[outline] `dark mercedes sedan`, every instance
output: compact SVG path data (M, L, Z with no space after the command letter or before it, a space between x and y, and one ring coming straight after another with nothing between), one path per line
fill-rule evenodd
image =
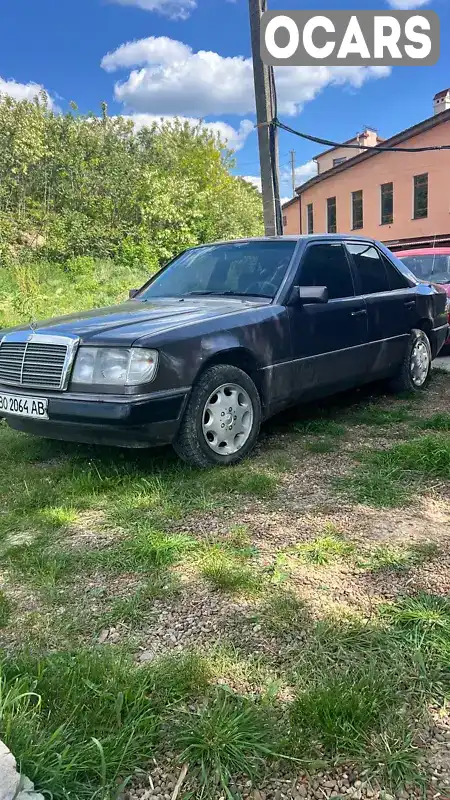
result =
M57 439L135 447L172 443L178 454L192 465L230 464L244 457L256 443L261 421L289 406L379 379L389 379L396 390L422 390L428 379L431 361L438 353L448 335L448 300L444 289L419 282L403 263L376 241L355 237L320 235L253 239L211 244L190 249L175 258L122 305L79 313L0 333L0 413L13 429Z

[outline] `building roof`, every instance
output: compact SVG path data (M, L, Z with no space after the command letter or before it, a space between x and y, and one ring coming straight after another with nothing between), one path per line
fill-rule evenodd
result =
M357 146L359 141L367 137L369 132L376 133L377 142L380 143L385 140L379 137L377 131L371 128L366 128L364 131L354 136L338 145L336 145L312 157L312 160L314 160L330 153L344 145L348 145L354 142L356 143L355 146Z
M297 202L298 200L298 196L295 196L287 201L282 205L282 209L284 209Z
M446 89L439 92L434 96L433 100L441 99L447 96L447 95L450 91L450 87Z
M383 147L394 147L442 123L450 120L450 109L432 116L406 129L383 141ZM384 151L375 147L353 156L342 163L325 171L310 179L296 189L299 197L304 191L312 186L356 165L369 158L379 155Z

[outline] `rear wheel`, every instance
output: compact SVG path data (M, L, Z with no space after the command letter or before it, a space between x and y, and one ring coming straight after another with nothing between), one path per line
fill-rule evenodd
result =
M248 454L256 442L261 422L261 404L259 395L254 383L248 375L237 367L223 364L209 367L194 386L174 447L178 455L190 464L199 467L207 467L215 464L228 465L238 462Z
M428 380L430 372L432 358L430 342L425 332L419 329L412 329L411 334L403 361L397 373L390 381L391 388L396 392L417 391L422 391Z

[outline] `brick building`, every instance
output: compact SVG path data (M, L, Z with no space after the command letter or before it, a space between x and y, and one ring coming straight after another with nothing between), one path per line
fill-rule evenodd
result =
M294 198L283 205L284 234L333 232L355 233L375 237L393 249L436 244L450 245L450 150L409 153L388 152L381 150L359 151L358 144L362 143L377 147L435 147L443 144L450 145L450 89L435 95L433 116L385 140L380 139L375 131L368 129L346 143L355 144L355 148L334 147L317 155L318 174L299 187Z

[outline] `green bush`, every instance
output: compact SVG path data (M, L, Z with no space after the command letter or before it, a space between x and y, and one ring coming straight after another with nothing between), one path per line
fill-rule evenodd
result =
M75 277L92 275L95 260L107 260L130 270L153 271L186 247L216 239L226 239L263 233L261 196L251 185L231 174L234 164L232 152L202 124L193 127L184 121L160 122L136 132L131 121L124 118L93 115L82 116L74 108L67 114L53 114L43 96L37 102L19 101L3 96L0 100L0 270L22 263L28 264L45 260L64 265L67 272ZM14 318L27 321L31 309L21 307L18 300Z

